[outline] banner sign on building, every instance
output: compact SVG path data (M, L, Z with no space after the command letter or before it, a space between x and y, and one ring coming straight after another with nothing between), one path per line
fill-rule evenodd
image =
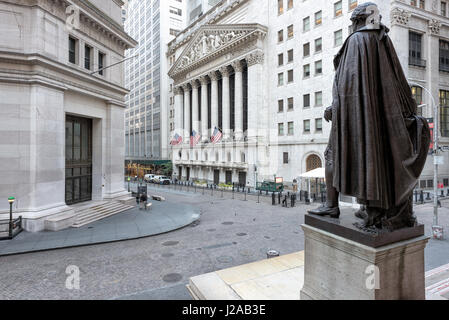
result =
M428 120L431 136L431 143L429 149L429 153L432 154L433 154L434 148L434 123L433 118L427 118L427 122Z

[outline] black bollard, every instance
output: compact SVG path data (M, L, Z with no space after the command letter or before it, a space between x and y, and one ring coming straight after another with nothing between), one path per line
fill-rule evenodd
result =
M424 202L424 194L422 189L420 192L420 195L419 200L422 205Z
M295 195L291 195L291 206L292 208L295 207L295 197L294 199Z
M272 205L275 206L276 204L275 198L275 194L273 191L272 196Z
M282 192L279 192L278 195L278 203L281 204L281 202Z
M427 196L426 200L431 200L430 193L431 192L427 192Z

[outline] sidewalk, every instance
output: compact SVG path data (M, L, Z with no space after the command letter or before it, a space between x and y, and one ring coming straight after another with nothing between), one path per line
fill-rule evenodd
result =
M147 211L136 208L93 223L77 229L71 228L57 232L41 232L35 233L23 232L14 239L6 241L0 241L0 256L33 252L90 245L142 238L165 233L182 228L191 224L200 218L198 210L190 206L168 201L162 202L153 201L152 209Z

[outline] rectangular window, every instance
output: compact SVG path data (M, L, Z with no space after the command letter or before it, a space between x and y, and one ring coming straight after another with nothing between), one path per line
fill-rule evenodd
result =
M284 152L283 155L283 164L288 164L289 162L289 156L288 152Z
M449 91L444 90L440 90L440 130L442 137L449 137Z
M289 25L291 26L288 26L287 31L288 35L288 39L289 39L293 38L294 34L293 25Z
M284 124L282 123L278 123L278 134L279 136L283 136L284 134Z
M282 15L284 11L284 7L283 4L284 0L278 0L278 15Z
M303 32L306 32L310 30L310 17L307 17L303 19Z
M84 68L90 70L91 68L91 56L92 48L86 45L85 47Z
M279 30L281 31L278 31L278 40L279 44L281 42L283 42L283 30Z
M322 24L322 11L319 11L315 13L315 26L318 26Z
M284 110L284 100L278 100L278 112L283 112Z
M289 70L288 73L288 83L292 83L294 81L293 70Z
M440 41L440 50L439 54L440 58L439 70L442 71L449 72L449 42L441 40Z
M310 64L306 64L308 65L304 65L304 78L306 78L310 77Z
M447 13L447 3L442 1L441 4L441 15L445 17L446 17Z
M294 108L294 98L292 97L290 98L288 98L288 111L292 111Z
M354 10L358 5L358 1L356 0L349 0L349 9L348 7L349 11L350 11Z
M409 32L409 65L421 67L425 67L425 62L422 58L422 35L414 32Z
M412 93L412 95L418 107L417 114L421 116L423 115L423 107L419 107L423 105L423 100L422 89L421 87L413 86L411 87Z
M289 63L293 62L294 58L294 50L292 49L288 51L288 63Z
M305 94L303 97L303 107L305 108L309 108L310 106L310 94Z
M320 92L316 92L315 95L315 106L319 107L323 105L323 95L321 91Z
M294 135L294 122L288 122L288 135Z
M304 120L304 132L306 133L310 133L310 120Z
M315 63L315 75L321 75L322 73L322 62L321 60L316 62Z
M341 46L343 41L342 42L343 38L343 35L342 30L337 30L339 31L334 32L334 46Z
M76 64L76 56L77 40L71 37L69 37L69 62L75 64Z
M342 2L341 0L335 3L334 4L334 13L335 17L343 16L341 15L343 14L342 7Z
M319 119L315 119L315 131L318 132L322 132L323 128L322 127L322 120L320 117Z
M287 6L288 10L289 10L293 8L293 0L288 0L288 8Z
M284 75L283 73L279 73L278 76L278 86L282 86L284 83Z
M306 57L310 55L310 43L307 43L303 45L303 56Z
M282 66L284 63L283 55L282 53L278 55L278 66Z
M322 50L322 38L319 38L315 40L315 53L321 52Z
M98 63L99 73L100 75L104 75L104 70L102 70L104 67L105 58L105 54L104 54L100 52L98 54Z

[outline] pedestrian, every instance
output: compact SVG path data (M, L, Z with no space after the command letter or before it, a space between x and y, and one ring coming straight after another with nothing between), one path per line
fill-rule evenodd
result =
M140 208L141 210L143 205L143 209L147 210L147 204L148 198L146 193L142 193L140 197Z

